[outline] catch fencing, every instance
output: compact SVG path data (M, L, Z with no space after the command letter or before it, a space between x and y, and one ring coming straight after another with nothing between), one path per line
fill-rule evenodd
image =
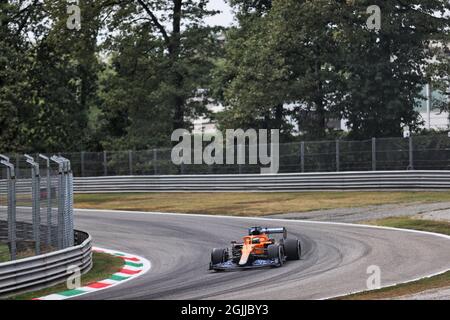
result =
M28 155L17 156L12 159L4 155L0 155L1 162L0 191L0 262L7 260L16 260L37 255L45 254L70 247L74 245L73 207L73 176L69 160L59 156L47 157L43 155L39 155L34 158Z
M376 138L359 141L340 140L328 141L307 141L291 143L284 143L279 145L279 173L339 172L358 171L391 171L414 170L450 170L450 137L443 134L435 135L413 136L409 138ZM75 177L117 176L130 175L187 175L210 174L245 174L260 173L261 165L176 165L171 162L171 148L134 151L115 151L62 153L61 155L71 160Z

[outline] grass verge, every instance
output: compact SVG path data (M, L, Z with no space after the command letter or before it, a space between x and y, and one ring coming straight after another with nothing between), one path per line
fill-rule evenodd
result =
M391 217L386 219L375 220L364 222L364 224L374 225L407 229L411 229L415 230L431 232L444 234L446 235L450 235L450 222L441 221L427 220L417 219L409 217Z
M280 213L303 212L326 209L357 207L372 205L407 203L425 203L450 201L450 193L446 192L303 192L289 192L285 193L216 193L212 195L208 193L159 193L89 194L75 194L75 207L82 209L94 209L167 212L246 216L261 216Z
M450 287L450 271L440 275L427 278L416 281L382 289L364 292L337 298L340 300L364 300L387 299L418 293L428 290L441 288ZM426 220L422 220L405 217L394 217L379 220L369 221L365 224L377 225L382 226L409 229L432 232L450 235L450 223L446 222Z
M8 245L4 244L0 244L0 263L10 261L10 254ZM33 248L27 248L20 251L18 251L16 257L18 259L22 259L35 256L35 249ZM55 248L54 248L50 246L41 246L41 254L44 254L55 251Z
M105 279L110 278L112 274L116 273L122 268L124 264L123 259L108 254L93 252L93 266L91 270L86 274L82 276L81 281L82 286ZM48 288L27 293L17 295L10 298L12 300L27 300L48 295L55 293L61 292L67 290L66 284L62 283Z
M7 245L3 244L0 243L0 263L9 261L10 259L9 249Z

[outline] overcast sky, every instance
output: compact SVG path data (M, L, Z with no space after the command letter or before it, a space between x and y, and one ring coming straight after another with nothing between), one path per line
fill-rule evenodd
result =
M208 5L208 9L219 10L221 11L221 13L212 17L205 19L206 23L213 26L222 26L227 27L233 24L234 15L233 15L231 7L224 1L226 0L210 0Z

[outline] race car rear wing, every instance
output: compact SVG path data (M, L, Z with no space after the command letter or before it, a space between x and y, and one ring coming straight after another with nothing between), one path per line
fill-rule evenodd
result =
M287 231L285 227L273 228L254 227L250 227L252 228L249 228L249 235L272 234L283 234L283 238L286 239L287 237Z

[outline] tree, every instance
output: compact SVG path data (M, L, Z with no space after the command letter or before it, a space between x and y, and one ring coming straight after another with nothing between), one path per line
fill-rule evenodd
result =
M272 0L229 0L231 5L238 9L237 11L242 20L244 16L248 17L250 15L255 15L259 16L264 15L269 12L272 7Z
M32 52L34 63L30 72L33 90L33 104L37 112L31 125L32 131L30 138L32 146L37 150L45 150L49 152L86 150L92 143L88 122L89 112L95 105L97 98L97 75L100 69L98 58L97 38L101 27L100 20L101 8L95 0L86 0L81 4L82 24L80 30L69 30L66 25L67 20L66 3L62 2L50 2L45 4L46 17L53 22L40 37L38 37Z
M358 138L398 136L407 124L414 132L422 122L416 107L422 97L420 93L424 85L432 77L424 72L432 58L440 59L429 50L430 41L445 37L449 29L449 19L437 15L449 10L450 2L442 0L416 1L405 3L401 1L302 1L287 0L283 1L271 1L270 5L262 6L260 1L250 2L250 7L241 1L232 1L243 11L239 14L241 25L229 35L228 42L227 60L222 66L225 71L224 82L224 101L230 106L225 115L235 124L248 124L252 114L260 118L270 110L275 110L281 106L290 106L293 112L282 110L298 123L301 131L315 137L324 137L327 132L327 121L332 118L345 118L350 129L350 137ZM368 15L366 11L369 6L375 4L381 8L382 22L381 31L369 30L367 23ZM445 62L441 58L440 70L445 73ZM284 117L285 124L290 118Z
M147 149L151 147L167 145L172 129L172 121L170 105L164 102L170 97L161 78L164 71L162 67L167 62L160 48L159 40L148 30L148 25L139 29L133 29L131 33L115 39L113 53L106 69L102 74L100 84L100 95L101 101L100 108L102 112L100 119L102 123L101 128L103 134L102 143L105 148L110 150L129 149Z
M29 93L31 88L28 76L28 72L33 62L27 53L31 46L26 39L26 33L34 29L37 33L36 22L39 19L37 1L34 1L23 4L22 1L14 1L0 0L0 149L3 152L9 152L19 150L24 150L28 144L29 122L34 110L29 98Z
M432 90L437 90L438 96L434 98L432 108L441 112L450 112L450 38L445 41L432 42L431 49L435 57L428 66L426 73L430 75L430 82Z
M150 1L139 0L137 1L122 1L107 22L110 30L115 30L115 34L110 37L106 43L105 48L111 59L112 67L110 74L112 80L109 84L105 82L102 91L103 130L126 135L116 147L122 148L138 148L170 144L170 134L174 129L190 127L190 119L207 111L201 101L201 89L206 88L214 61L219 52L218 39L219 28L204 26L203 18L216 13L206 9L207 0L168 0ZM127 116L125 121L118 120L123 116Z
M289 134L292 129L288 117L297 121L302 132L317 137L322 137L326 134L328 118L337 117L335 112L342 96L341 72L342 60L341 50L338 44L336 27L340 22L339 7L337 3L326 1L274 1L267 12L262 14L257 10L246 10L241 16L241 27L233 31L228 38L227 53L225 92L225 103L231 106L223 116L229 120L221 121L241 125L258 125L258 119L266 127L280 128ZM250 120L256 116L255 121Z
M285 124L283 110L283 80L285 76L284 61L282 57L273 51L273 44L265 36L267 18L262 18L247 24L245 28L231 30L228 34L228 39L226 47L226 62L216 74L218 79L215 86L225 89L217 91L222 98L227 109L220 117L220 125L224 128L268 128L281 127Z
M285 102L294 106L292 116L297 122L301 132L315 138L324 138L328 132L328 120L340 118L339 109L343 101L344 91L344 74L343 65L345 58L343 50L340 45L341 29L343 21L343 4L339 1L317 0L319 1L278 1L274 3L271 15L273 20L272 37L278 39L278 44L273 48L285 56L285 64L288 71L287 88Z
M153 28L159 32L163 49L167 51L167 64L165 64L166 78L166 84L172 92L171 97L171 104L173 111L173 129L184 128L186 125L185 117L190 115L190 111L186 104L188 100L198 88L196 83L192 83L192 75L189 70L196 64L208 63L207 56L211 53L211 45L214 28L207 27L203 25L203 19L208 16L215 14L217 12L208 10L206 7L208 0L178 0L166 1L162 0L156 1L137 0L138 5L143 8ZM161 18L157 18L156 11L162 11ZM172 31L168 31L167 25L170 25Z
M448 32L449 18L441 18L435 15L449 9L450 2L442 0L431 0L429 1L360 1L348 7L348 22L345 27L345 38L342 45L347 48L347 56L346 69L348 73L347 88L348 97L343 113L351 130L350 136L354 138L383 137L397 136L401 135L402 127L408 125L412 131L417 130L421 122L416 108L422 98L421 93L423 87L431 76L425 73L426 67L434 55L429 49L431 40L444 36ZM376 4L381 8L382 20L381 30L377 32L367 28L366 21L368 15L364 14L367 6Z
M0 95L1 149L5 152L50 152L71 151L84 149L89 139L87 113L96 94L95 86L97 69L96 44L97 32L99 27L96 7L91 0L83 2L84 26L80 31L71 31L66 28L66 2L45 2L33 0L31 1L1 1L1 36L0 45L1 56L0 69Z

